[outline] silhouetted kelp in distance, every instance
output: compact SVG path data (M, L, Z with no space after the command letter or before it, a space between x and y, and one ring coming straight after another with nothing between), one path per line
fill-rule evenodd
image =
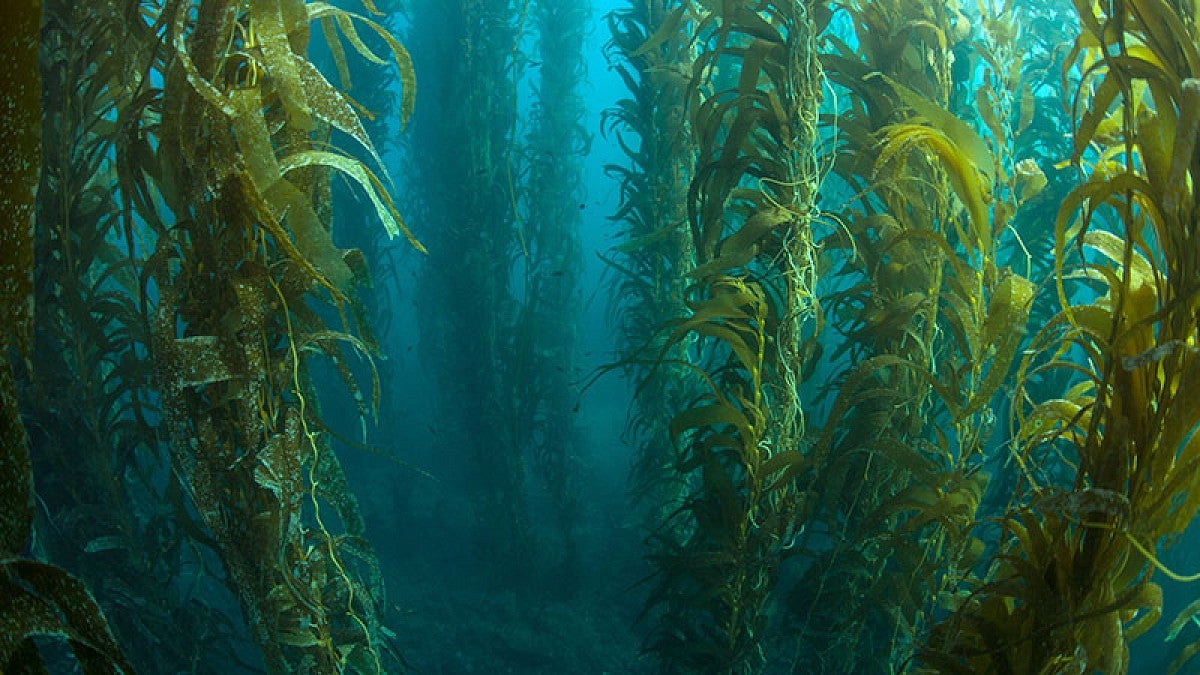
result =
M590 9L586 2L556 3L521 0L483 0L451 3L423 2L410 6L410 45L417 60L442 86L425 96L417 120L418 133L409 138L408 186L430 226L431 263L423 269L417 298L422 358L431 365L438 390L434 429L451 454L450 479L461 483L473 523L467 554L487 563L478 570L494 586L519 586L549 568L565 570L575 567L575 530L579 517L579 460L573 385L579 296L582 159L590 142L580 88L584 79L583 38ZM531 506L544 488L551 528L538 528ZM527 103L521 94L528 89L533 95Z
M581 87L587 69L582 46L592 6L585 0L570 2L535 2L529 11L536 32L538 68L526 145L528 171L521 184L525 215L519 228L525 245L520 265L523 269L523 300L517 320L519 362L513 379L518 383L517 398L524 409L518 417L517 444L531 455L533 468L549 495L558 538L546 544L545 558L561 557L562 571L569 576L580 572L575 529L581 513L579 432L573 410L577 396L572 381L575 375L579 340L577 330L582 254L579 233L583 220L579 205L585 194L582 182L583 160L591 141L586 126L586 112Z
M461 475L455 476L471 508L471 539L480 558L492 561L497 579L515 578L534 547L527 510L525 465L517 440L519 418L514 367L517 304L511 276L522 255L514 179L525 170L515 146L518 83L524 72L525 56L519 49L528 16L511 0L465 0L458 2L419 2L410 7L410 45L418 62L441 85L422 99L431 114L418 114L418 132L409 139L409 191L417 196L430 226L431 263L422 270L417 297L421 358L436 369L438 388L434 422L441 444L458 450ZM416 159L439 157L431 166Z

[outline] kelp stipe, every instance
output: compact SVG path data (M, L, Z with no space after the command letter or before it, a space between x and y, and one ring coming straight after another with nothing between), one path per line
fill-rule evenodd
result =
M714 277L703 290L710 295L688 303L693 316L675 322L667 346L694 334L702 338L700 346L724 353L725 359L708 368L691 366L708 389L670 421L671 440L683 446L676 461L679 472L698 475L699 483L651 539L650 557L659 569L648 607L658 610L656 629L647 647L658 654L667 670L753 672L766 660L760 644L765 625L765 612L785 530L789 527L786 510L794 497L787 482L775 478L785 467L789 454L771 455L765 431L769 403L762 386L769 310L762 286L735 276Z
M657 569L645 612L654 625L646 645L666 671L754 672L766 663L767 610L801 496L793 483L805 423L798 402L797 382L822 321L813 288L815 275L813 202L819 180L815 108L821 85L811 4L767 1L758 7L678 5L632 55L651 53L675 42L680 25L689 30L695 46L685 104L696 146L696 162L688 188L688 218L696 265L687 270L686 312L661 324L662 338L647 345L643 358L659 367L675 367L691 373L697 395L673 416L669 426L680 493L678 507L666 513L651 539L649 556Z
M808 454L808 470L801 480L807 490L806 531L797 549L813 558L788 593L789 625L795 631L794 666L852 672L882 672L907 649L925 593L926 560L937 559L936 543L922 536L920 525L897 537L907 514L936 508L946 464L928 459L923 417L933 397L926 377L933 360L937 300L942 288L947 246L938 246L939 231L950 209L947 185L932 162L905 160L903 123L918 122L890 82L903 82L912 99L940 109L949 97L944 43L949 17L932 3L874 2L844 5L853 34L827 33L828 50L821 57L842 108L828 111L822 120L838 143L833 175L825 185L857 196L836 215L842 227L824 239L825 249L839 253L833 273L842 286L828 297L830 321L843 336L831 352L837 392L818 442ZM896 132L891 150L892 163L884 154L889 131Z
M518 429L530 429L528 412L518 394L517 357L519 300L512 276L526 250L527 240L519 222L522 179L527 170L517 136L518 96L527 61L521 37L527 35L530 4L525 0L464 0L443 3L431 0L412 4L409 42L430 80L441 83L422 99L431 112L419 111L407 146L413 158L439 157L440 162L411 164L407 181L430 226L428 263L420 274L416 296L421 356L437 372L436 420L431 427L440 445L461 449L451 476L469 502L472 543L495 584L526 578L535 541L527 504L527 463L518 440Z
M631 492L645 508L651 529L679 506L685 480L675 469L668 428L673 410L683 407L699 384L688 371L671 365L687 357L684 340L669 348L662 366L642 357L648 346L661 344L659 325L664 317L680 316L685 310L684 296L695 261L687 215L687 189L696 161L696 146L686 113L694 54L685 1L661 0L654 2L636 2L607 16L611 38L608 55L629 93L603 114L602 130L622 148L629 164L605 166L606 174L620 181L620 203L610 219L620 228L618 245L605 258L613 275L610 314L619 327L618 350L624 360L626 375L640 384L626 423L625 437L638 447L631 478Z
M843 106L824 118L839 144L830 186L853 196L837 217L841 227L823 240L826 251L838 251L836 274L840 288L829 295L831 320L843 336L832 353L836 392L822 433L809 452L801 483L807 495L806 531L797 548L813 558L790 593L791 625L798 631L794 666L883 673L906 662L939 606L952 598L958 578L985 549L973 530L990 476L982 468L993 419L992 404L1018 352L1034 291L1032 283L1000 265L995 252L1020 201L1011 195L1007 96L1013 88L997 48L1012 48L1002 34L986 36L994 42L969 45L987 60L986 84L974 101L985 130L981 133L955 115L954 54L971 39L970 21L953 3L871 2L844 5L854 34L828 31L829 52L821 56Z
M922 658L942 672L1086 670L1121 674L1129 669L1128 645L1159 619L1163 592L1151 578L1158 572L1180 579L1157 559L1159 548L1176 540L1200 508L1195 482L1200 446L1194 433L1200 421L1194 388L1200 364L1194 344L1197 327L1197 163L1197 20L1195 3L1117 1L1096 3L1075 2L1083 26L1070 61L1083 75L1076 88L1073 160L1084 179L1065 199L1054 224L1055 270L1051 292L1057 295L1060 311L1035 337L1019 368L1019 394L1065 371L1069 388L1051 397L1023 395L1017 411L1013 458L1023 477L1003 519L1003 541L983 580L951 616L936 627ZM1196 651L1188 647L1171 667L1178 671Z
M9 2L0 13L0 36L9 47L0 58L0 88L4 104L0 117L0 138L6 159L0 182L0 215L5 223L0 232L0 355L0 482L4 487L0 492L0 668L8 672L44 672L46 668L32 637L64 638L85 673L134 672L113 639L102 613L85 585L56 566L23 557L32 531L34 495L26 433L18 409L18 395L11 358L29 359L35 310L33 286L34 208L41 152L40 116L41 87L38 66L40 2Z

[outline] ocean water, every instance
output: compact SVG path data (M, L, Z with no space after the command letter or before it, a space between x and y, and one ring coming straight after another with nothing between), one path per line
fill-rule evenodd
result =
M1200 5L1189 1L724 0L40 0L0 11L12 53L0 61L6 153L0 269L6 367L0 374L0 673L1194 673L1200 609L1196 591L1200 332Z

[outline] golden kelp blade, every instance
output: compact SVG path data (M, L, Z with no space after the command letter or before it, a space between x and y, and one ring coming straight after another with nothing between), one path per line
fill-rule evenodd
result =
M312 2L307 4L309 19L319 19L330 16L334 18L338 26L358 53L372 62L381 65L386 64L385 60L374 54L358 35L353 22L358 21L368 26L386 42L393 53L400 74L402 86L401 115L401 129L406 125L415 109L416 93L417 89L416 76L411 57L405 47L386 29L368 18L346 11L323 2Z
M377 177L365 166L356 160L336 153L315 150L296 153L284 158L280 164L283 175L294 169L305 166L324 166L335 169L354 181L364 190L371 201L388 234L393 237L402 233L413 247L423 253L427 253L426 249L413 235L402 220L389 195Z

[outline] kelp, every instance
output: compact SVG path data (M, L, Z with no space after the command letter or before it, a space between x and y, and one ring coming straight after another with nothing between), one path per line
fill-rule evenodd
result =
M131 673L135 672L121 653L110 632L100 609L84 584L57 566L42 562L6 557L0 564L0 658L6 668L16 672L34 672L45 667L31 639L35 637L52 637L65 639L84 673Z
M17 393L11 358L18 356L28 358L31 349L33 304L33 230L35 199L40 161L40 79L37 66L39 1L8 4L3 16L6 41L15 46L0 59L0 79L5 104L0 134L4 151L3 173L0 179L0 207L4 220L0 235L0 317L4 328L0 335L0 397L0 448L4 453L0 465L11 488L0 492L0 553L5 558L18 554L28 539L33 511L33 502L26 433L19 416Z
M638 447L631 480L633 493L646 504L652 524L677 508L683 482L673 465L668 427L672 412L685 404L695 383L686 372L669 364L685 357L683 343L678 343L668 352L666 364L659 368L637 361L641 351L656 340L662 317L680 315L685 309L684 296L695 261L687 219L687 188L697 158L686 110L693 52L687 2L638 2L607 15L611 37L607 55L629 92L602 116L602 130L620 146L628 163L606 165L606 174L620 182L620 204L610 218L620 230L615 236L620 242L607 257L613 278L609 314L619 327L618 350L628 363L627 376L642 381L626 421L625 436Z
M452 478L469 502L473 545L479 558L494 562L489 568L493 582L509 583L529 577L534 536L528 508L530 455L527 444L542 392L521 392L520 374L544 358L529 350L535 343L532 336L540 327L531 313L523 311L523 262L530 256L535 227L524 210L530 161L522 146L519 94L524 90L529 55L525 52L534 6L523 0L461 0L414 3L409 12L409 37L405 40L418 63L428 64L429 78L442 84L421 100L430 107L418 110L407 146L411 159L440 158L436 163L413 161L406 170L408 190L430 224L428 265L420 272L416 296L420 359L436 374L437 394L432 430L439 444L464 448ZM561 268L562 277L538 277L537 284L552 284L567 279L572 262L565 260L543 271L547 275Z
M411 158L443 157L436 165L414 160L407 175L415 199L434 223L430 265L422 271L417 303L423 361L433 366L437 384L436 420L429 430L451 446L464 447L455 481L462 485L472 511L474 543L480 558L490 561L491 582L517 585L536 574L540 558L572 572L576 562L574 531L581 507L576 494L580 473L573 381L576 373L578 278L582 264L578 230L583 218L582 158L590 144L581 92L585 64L580 50L590 9L587 4L495 0L454 2L417 4L409 11L413 52L444 84L430 100L433 113L418 111L416 124L422 129L408 143ZM539 496L536 489L548 495L554 528L546 532L545 558L532 556L539 531L531 517L529 503ZM532 92L527 114L522 94Z
M686 108L696 145L696 163L688 188L688 219L696 266L687 270L686 313L661 325L662 339L650 348L652 364L683 368L699 381L697 397L675 412L668 429L675 449L674 466L684 487L677 508L666 516L651 539L650 557L657 569L646 612L656 621L646 647L657 654L665 670L755 671L766 662L766 615L801 498L792 478L804 460L799 450L805 429L797 382L811 355L823 318L815 299L816 261L814 203L821 174L817 161L816 107L822 80L815 53L815 21L811 5L793 2L703 3L674 10L684 13L698 51L692 60ZM637 52L648 53L661 41L653 34ZM668 353L686 340L680 359ZM737 73L736 79L721 77L726 69ZM663 25L686 19L666 17Z
M196 536L195 515L170 494L179 490L164 449L150 420L157 418L138 276L140 225L122 211L113 160L118 139L111 120L119 114L133 118L150 85L143 76L148 50L158 41L145 25L128 20L115 5L102 10L54 0L42 3L43 137L56 139L44 147L37 209L35 302L40 306L29 367L21 372L22 411L30 432L39 501L46 525L38 534L42 554L86 582L111 621L112 630L139 670L156 666L188 668L199 652L191 636L212 631L206 650L206 668L237 667L235 648L217 635L218 628L232 623L208 594L189 600L186 585L169 584L209 553L204 535ZM115 55L107 50L113 42L127 46Z
M1170 2L1074 3L1084 28L1071 55L1084 74L1076 89L1073 159L1083 178L1060 205L1054 228L1054 285L1060 311L1038 332L1020 364L1013 455L1022 477L1002 520L1003 538L985 576L957 610L934 630L926 657L939 671L962 672L1002 668L1018 672L1081 669L1120 673L1130 669L1128 643L1146 631L1161 614L1162 594L1154 573L1182 580L1158 561L1160 548L1176 540L1200 508L1194 495L1194 432L1200 421L1188 389L1197 354L1191 345L1196 330L1195 193L1195 125L1189 121L1194 97L1196 8ZM1069 385L1055 396L1038 396L1040 382L1054 378ZM1195 650L1188 648L1171 667L1182 669Z
M340 173L365 192L389 234L405 234L418 249L371 168L330 147L332 129L341 129L374 154L345 98L319 74L305 56L311 23L331 16L354 51L379 62L356 34L356 23L383 32L374 22L323 3L265 0L247 4L213 1L167 4L156 17L164 33L157 117L133 122L144 137L118 149L121 189L153 229L153 246L141 273L141 287L157 292L148 314L155 386L160 391L164 432L170 442L172 462L226 570L225 581L238 597L245 618L271 672L286 672L299 667L379 673L390 665L381 614L384 600L373 552L363 539L362 520L322 423L318 397L307 372L311 353L329 358L358 402L364 420L374 410L347 364L342 344L363 350L374 340L354 338L368 329L358 324L354 286L363 274L361 253L338 249L333 241L330 173ZM413 79L407 55L397 41L385 38L406 83ZM342 323L331 327L312 304L326 298Z
M0 502L0 664L7 672L46 670L33 637L64 638L85 673L133 672L114 640L101 611L85 585L57 566L23 557L32 529L34 494L25 428L18 412L18 394L10 357L30 357L34 315L33 288L33 230L36 189L41 158L40 107L41 86L38 65L41 6L39 2L9 3L0 14L0 35L10 47L0 59L0 79L5 103L0 134L5 150L5 168L0 183L0 213L6 222L0 237L0 312L5 321L0 337L0 481L5 487Z
M813 559L799 562L801 575L789 592L790 624L797 629L797 662L835 670L880 673L907 661L939 607L952 599L960 576L986 549L975 529L988 483L985 449L994 426L996 401L1021 348L1036 286L1003 266L996 256L1008 222L1020 206L1011 184L1010 135L1004 123L987 124L986 120L1008 120L1003 98L989 94L976 98L984 132L955 114L953 64L971 37L966 18L954 3L847 2L826 36L831 50L821 56L841 103L824 117L838 144L830 184L853 196L837 216L841 227L823 239L824 250L839 252L832 273L841 287L830 294L832 321L843 337L832 356L832 399L821 434L808 453L800 485L809 496L803 516L807 529L796 548ZM968 47L985 56L985 92L1007 91L1020 68L999 69L1012 38L988 30Z
M715 347L720 360L708 370L688 364L705 383L705 392L671 420L670 435L680 445L676 470L699 481L660 529L651 557L661 568L647 609L662 608L657 627L648 644L672 668L693 671L752 672L763 664L762 637L766 627L766 611L782 549L794 524L788 517L800 496L784 475L796 452L772 447L768 424L770 400L765 390L768 331L774 326L762 286L733 276L717 276L705 283L704 296L689 303L692 315L672 322L666 347L695 335L703 347Z
M940 3L848 3L842 8L854 29L851 35L828 34L829 51L821 57L842 107L825 112L824 120L838 142L830 185L841 184L854 200L836 215L843 227L825 238L824 247L840 254L833 275L845 279L831 295L833 324L845 337L833 354L837 392L800 483L813 494L807 502L805 536L796 547L814 556L788 594L791 625L795 626L799 662L850 672L877 672L902 659L919 625L923 602L937 591L930 576L945 548L958 552L966 542L962 513L956 518L948 497L980 490L937 442L946 442L946 430L925 424L937 398L937 326L948 261L954 252L947 239L951 191L932 153L912 152L911 142L924 151L931 141L942 144L943 154L958 161L958 145L928 124L945 119L949 90L947 65L950 16ZM958 501L959 506L978 505L977 497Z
M579 430L575 424L573 380L578 370L578 314L576 310L582 261L580 230L583 223L584 188L582 159L591 145L581 87L586 75L586 62L581 48L591 8L588 2L563 3L537 2L531 9L530 21L537 34L537 55L541 63L534 87L534 99L526 141L529 169L524 181L523 256L518 264L523 271L523 295L518 317L517 366L513 375L520 413L515 426L517 446L530 456L532 465L550 497L558 531L556 540L549 547L569 575L578 571L576 529L582 505L577 493L582 480Z

